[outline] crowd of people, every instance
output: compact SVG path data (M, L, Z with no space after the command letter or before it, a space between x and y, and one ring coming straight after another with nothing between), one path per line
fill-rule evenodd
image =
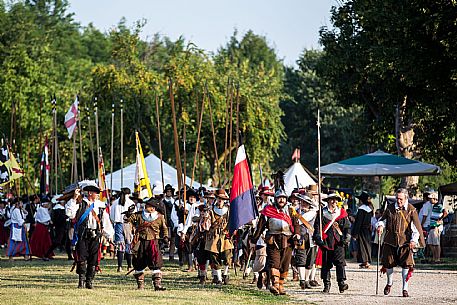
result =
M105 204L99 200L100 189L94 181L85 181L68 186L62 195L51 198L47 196L5 197L0 202L0 245L6 248L6 254L12 261L14 256L23 256L27 260L36 257L46 261L53 258L55 250L59 248L72 260L79 278L78 287L92 289L94 279L104 255L109 251L117 260L117 271L122 272L126 260L128 274L133 273L138 289L144 289L146 269L151 271L154 290L166 290L162 283L163 254L168 253L169 262L176 262L188 272L197 272L199 284L228 285L231 270L242 270L243 278L252 277L252 283L277 295L286 294L284 283L290 277L302 289L313 289L321 287L315 273L319 269L324 293L329 293L331 288L331 269L335 266L338 291L342 293L349 289L345 267L347 249L352 247L357 254L356 258L362 269L371 268L372 257L378 255L378 243L383 240L381 254L382 271L388 275L384 295L390 294L394 266L402 267L403 297L409 296L408 285L414 266L414 250L425 246L424 233L434 262L439 262L440 240L443 218L447 215L435 193L430 193L420 212L408 202L408 193L403 188L397 191L395 200L382 210L374 210L370 195L364 191L360 196L356 214L343 207L344 200L337 191L319 195L316 185L294 190L289 197L282 188L260 187L255 196L259 216L230 235L228 229L230 216L229 197L225 189L212 190L187 188L176 191L170 184L165 186L163 194L149 198L140 198L139 194L123 188Z

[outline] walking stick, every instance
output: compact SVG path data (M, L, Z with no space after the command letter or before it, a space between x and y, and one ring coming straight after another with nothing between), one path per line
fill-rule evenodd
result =
M376 295L378 295L379 279L379 262L380 258L381 242L381 235L378 231L378 246L377 259L376 282Z

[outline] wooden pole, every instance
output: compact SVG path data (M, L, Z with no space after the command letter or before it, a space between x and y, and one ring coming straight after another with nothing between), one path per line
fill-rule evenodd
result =
M96 139L96 143L97 151L98 152L99 146L100 148L99 141L99 136L98 119L98 104L97 97L95 97L94 101L94 105L95 123ZM100 162L100 157L98 153L97 153L97 166Z
M164 184L163 164L162 146L161 139L161 131L160 122L159 103L159 99L157 95L155 97L156 110L157 130L159 146L160 166L161 171L162 191L164 192L165 185Z
M182 173L180 157L179 144L177 127L176 116L174 97L173 88L173 82L171 78L169 80L169 94L171 103L172 113L172 118L174 137L175 160L176 161L177 173L178 189L181 190L182 184Z
M123 132L124 134L123 125L123 101L121 98L120 103L120 108L121 126L121 132L120 136L121 140L121 152L120 150L121 158L121 189L123 186Z
M208 103L210 115L210 120L212 132L213 140L215 155L216 160L215 161L215 166L217 171L218 177L218 184L219 186L221 182L221 178L220 169L218 163L219 158L218 157L217 146L216 141L216 137L214 125L212 112L211 101L210 97L208 97Z
M186 149L186 124L184 124L183 129L183 184L185 188L184 193L186 193L186 171L187 167L186 160L187 162Z
M317 115L317 142L318 162L318 195L319 217L320 221L319 224L320 236L322 236L322 215L321 194L321 157L320 136L320 113L318 108Z
M80 107L78 105L78 124L79 130L78 128L79 134L79 138L80 156L81 173L81 177L83 181L85 179L84 168L83 152L82 137L82 128L81 123L82 123ZM79 98L78 99L79 101Z
M113 101L112 105L112 109L111 120L112 121L111 128L111 138L110 165L110 169L111 173L110 178L110 194L112 194L113 185L112 187L113 182L114 162L114 126L115 110L115 106Z
M91 121L91 117L89 107L86 107L88 121L89 137L89 141L91 153L93 169L94 176L96 172L95 160L95 157L93 143L92 136Z
M77 160L76 145L76 129L73 133L73 155L74 177L72 177L72 181L73 183L77 182L78 178Z
M240 101L239 88L239 84L237 84L236 93L236 136L235 134L236 140L236 148L238 148L240 144L239 133L240 132L239 125L239 113Z
M228 78L227 84L226 103L226 113L225 117L226 121L225 132L225 141L224 152L227 151L228 146L228 142L229 122L229 112L231 95L230 84L230 78ZM227 180L227 159L228 158L224 157L224 180Z
M193 186L195 169L196 168L197 156L199 154L201 134L201 129L203 116L204 110L204 104L206 96L206 88L203 94L203 95L201 108L199 114L198 111L198 99L197 102L197 110L198 122L197 141L194 157L192 172L191 181L191 187Z
M233 121L233 98L230 98L230 110L229 135L229 152L228 150L229 156L229 162L228 166L229 168L228 172L228 176L231 177L231 171L232 165L231 158L232 152L231 154L232 148L233 130L232 131Z
M53 110L54 116L54 165L55 185L55 194L59 193L58 192L58 143L57 124L57 101L55 95L54 98L54 112ZM51 193L52 195L52 190Z

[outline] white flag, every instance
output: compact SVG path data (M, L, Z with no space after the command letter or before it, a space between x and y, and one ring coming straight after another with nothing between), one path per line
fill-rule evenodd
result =
M66 127L69 134L69 138L71 138L73 134L76 127L78 110L78 99L77 96L74 102L71 106L69 110L66 114L65 117L65 127Z

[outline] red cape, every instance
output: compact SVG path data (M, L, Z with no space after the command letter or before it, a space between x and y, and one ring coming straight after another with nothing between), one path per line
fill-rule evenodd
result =
M277 211L279 210L275 207L271 205L267 205L261 212L261 214L267 217L283 220L283 221L287 222L291 229L292 233L294 232L294 228L292 224L292 220L290 216L281 211Z

